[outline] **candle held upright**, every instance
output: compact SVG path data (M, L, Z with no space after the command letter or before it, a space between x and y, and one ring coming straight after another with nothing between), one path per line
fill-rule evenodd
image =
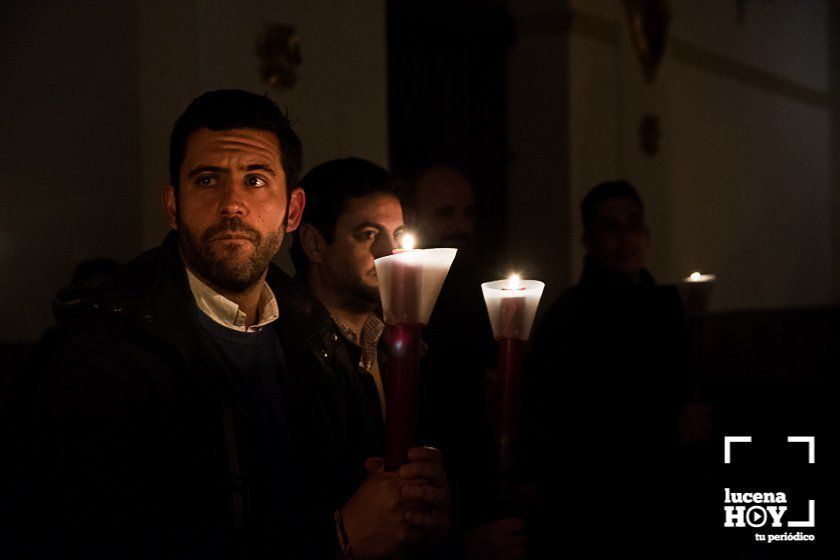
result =
M497 449L500 472L500 496L505 497L509 490L512 458L512 447L519 434L519 407L521 388L521 372L524 347L529 336L544 287L544 283L532 280L523 280L517 275L513 275L507 279L482 284L482 289L494 336L499 344L498 376L499 382L498 390L499 398L497 405Z
M706 323L705 318L710 309L711 297L717 278L715 274L703 274L699 272L694 272L680 282L679 289L686 315L692 355L692 370L693 401L700 404L703 400L703 358L706 354L704 350Z
M679 288L686 312L690 316L697 316L705 314L709 311L710 303L713 289L717 279L716 275L712 274L702 274L699 272L694 272L681 281Z
M427 324L444 281L456 254L456 249L413 249L413 244L404 242L404 248L374 261L380 288L380 295L386 327L385 338L388 349L388 357L386 381L386 469L394 470L407 461L407 452L414 442L417 416L419 385L419 370L422 327Z

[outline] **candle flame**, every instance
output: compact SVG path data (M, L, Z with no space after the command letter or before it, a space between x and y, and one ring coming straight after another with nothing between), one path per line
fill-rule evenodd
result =
M690 275L690 279L695 282L700 280L702 277L701 273L699 272L695 272Z
M406 233L401 236L401 246L403 250L408 251L414 249L416 245L416 239L414 235L410 233Z
M508 283L507 288L513 290L519 289L521 284L521 275L514 273L509 276L507 280Z

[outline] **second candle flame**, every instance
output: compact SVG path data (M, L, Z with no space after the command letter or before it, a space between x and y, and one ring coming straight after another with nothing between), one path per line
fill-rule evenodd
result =
M407 251L414 249L416 245L416 239L414 235L410 233L406 233L401 236L400 242L402 250Z

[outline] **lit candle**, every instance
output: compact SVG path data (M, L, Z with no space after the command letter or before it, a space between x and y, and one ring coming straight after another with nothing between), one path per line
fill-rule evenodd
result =
M380 287L380 294L386 326L384 337L388 350L386 385L386 446L385 461L387 469L394 470L407 461L407 450L414 444L419 388L419 370L422 327L428 322L436 300L456 253L456 249L414 249L416 241L411 234L403 234L402 247L394 250L392 254L374 260Z
M499 316L499 329L501 334L496 338L509 339L523 339L527 301L525 295L525 288L522 284L521 277L517 274L511 274L507 280L507 285L502 287L503 296L500 303Z
M691 274L682 281L687 282L694 283L701 282L713 282L716 280L716 276L712 274L702 274L699 272L694 272Z
M500 497L506 497L510 489L511 477L512 447L518 436L522 357L525 343L529 336L544 285L541 281L524 280L517 274L511 274L508 279L481 284L494 336L499 342L498 378L499 388L499 399L497 405L497 449L500 472L499 489Z
M481 284L494 336L498 340L510 339L515 340L528 340L537 309L544 287L544 283L533 280L524 280L517 274L512 274L507 279Z
M401 236L400 243L401 247L393 249L392 253L394 254L412 250L416 247L416 239L412 233L406 232Z
M425 325L428 321L440 290L458 250L449 248L423 249L414 248L417 239L412 235L407 233L401 239L402 247L393 251L391 255L378 258L374 261L379 282L383 313L386 324L414 324Z
M710 305L712 291L717 279L716 275L712 274L702 274L700 271L692 273L681 281L680 291L684 306L688 315L699 315L707 312Z
M417 322L421 300L422 272L422 267L417 255L413 254L416 241L414 236L410 233L405 233L401 239L401 247L393 250L392 254L400 256L394 259L392 277L389 283L392 289L390 290L391 300L390 308L393 315L392 323L405 324Z

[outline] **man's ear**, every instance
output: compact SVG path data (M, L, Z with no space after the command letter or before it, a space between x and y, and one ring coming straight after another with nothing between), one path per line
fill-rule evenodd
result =
M300 187L296 187L290 194L288 205L288 215L286 227L286 233L291 232L297 229L300 223L305 206L305 193Z
M321 264L324 259L324 250L326 246L326 239L315 227L308 223L304 223L300 227L298 234L301 246L308 260L312 263Z
M169 184L164 187L162 195L162 202L170 228L177 231L177 196L173 185Z

